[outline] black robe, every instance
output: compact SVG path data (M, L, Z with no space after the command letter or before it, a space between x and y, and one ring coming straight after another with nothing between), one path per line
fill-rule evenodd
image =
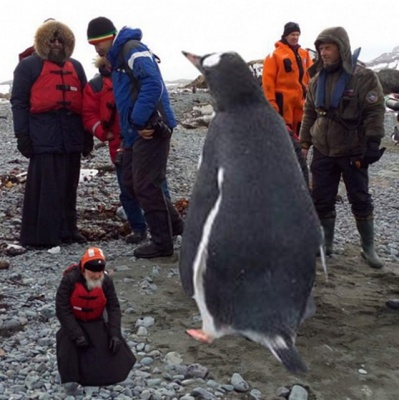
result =
M78 231L77 222L76 202L80 171L80 153L64 154L43 153L45 154L33 155L30 159L24 197L20 242L24 246L53 246L61 244L62 240L66 240L71 237Z
M136 360L131 350L121 335L121 311L112 280L106 273L104 278L103 289L107 302L106 308L107 316L107 322L102 317L96 321L85 322L77 320L72 313L69 300L77 282L85 283L85 281L77 266L65 274L58 288L56 298L56 313L61 325L56 337L57 364L62 383L77 382L84 386L105 386L120 382L126 379ZM116 354L112 354L109 348L109 342L112 335L121 338L122 344ZM80 336L85 336L89 344L88 348L76 348L75 340Z

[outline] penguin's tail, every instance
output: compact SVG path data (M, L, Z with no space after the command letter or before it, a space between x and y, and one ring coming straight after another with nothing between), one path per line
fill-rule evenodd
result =
M295 336L292 331L286 332L282 331L273 335L266 335L251 331L241 332L245 337L270 349L272 353L284 366L288 371L294 374L304 374L308 371L307 367L295 346L294 340Z
M273 354L284 366L288 371L294 374L304 374L308 371L307 367L296 348L295 345L285 346L270 344L270 349Z

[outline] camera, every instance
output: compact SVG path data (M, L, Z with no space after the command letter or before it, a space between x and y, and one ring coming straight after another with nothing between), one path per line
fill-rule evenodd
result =
M117 150L116 149L116 154L114 162L117 165L122 165L123 161L124 149L124 141L122 140Z
M155 135L162 138L167 138L171 136L172 135L172 131L164 121L159 111L155 111L153 115L151 117L148 124L148 128L154 129L154 135Z

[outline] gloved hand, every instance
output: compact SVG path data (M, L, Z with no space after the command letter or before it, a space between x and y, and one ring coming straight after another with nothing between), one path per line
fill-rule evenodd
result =
M384 147L380 149L379 147L381 142L381 139L374 138L372 139L368 139L366 152L364 158L364 162L367 166L368 165L372 164L378 161L382 156L386 148Z
M85 157L89 155L93 149L94 147L94 141L93 136L90 132L86 131L84 133L84 142L83 146L82 155Z
M75 338L75 343L76 347L83 349L84 348L86 348L90 345L84 336L81 336L76 339Z
M109 343L109 349L111 350L112 354L116 354L121 346L122 342L120 338L115 336L112 336Z
M18 135L17 138L17 147L18 151L25 157L29 159L33 152L31 138L27 135Z

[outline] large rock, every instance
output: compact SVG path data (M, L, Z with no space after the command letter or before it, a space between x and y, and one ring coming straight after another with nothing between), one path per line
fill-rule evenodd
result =
M379 70L381 71L376 72L383 88L384 94L395 93L399 93L399 70L392 69L388 68L384 69Z

